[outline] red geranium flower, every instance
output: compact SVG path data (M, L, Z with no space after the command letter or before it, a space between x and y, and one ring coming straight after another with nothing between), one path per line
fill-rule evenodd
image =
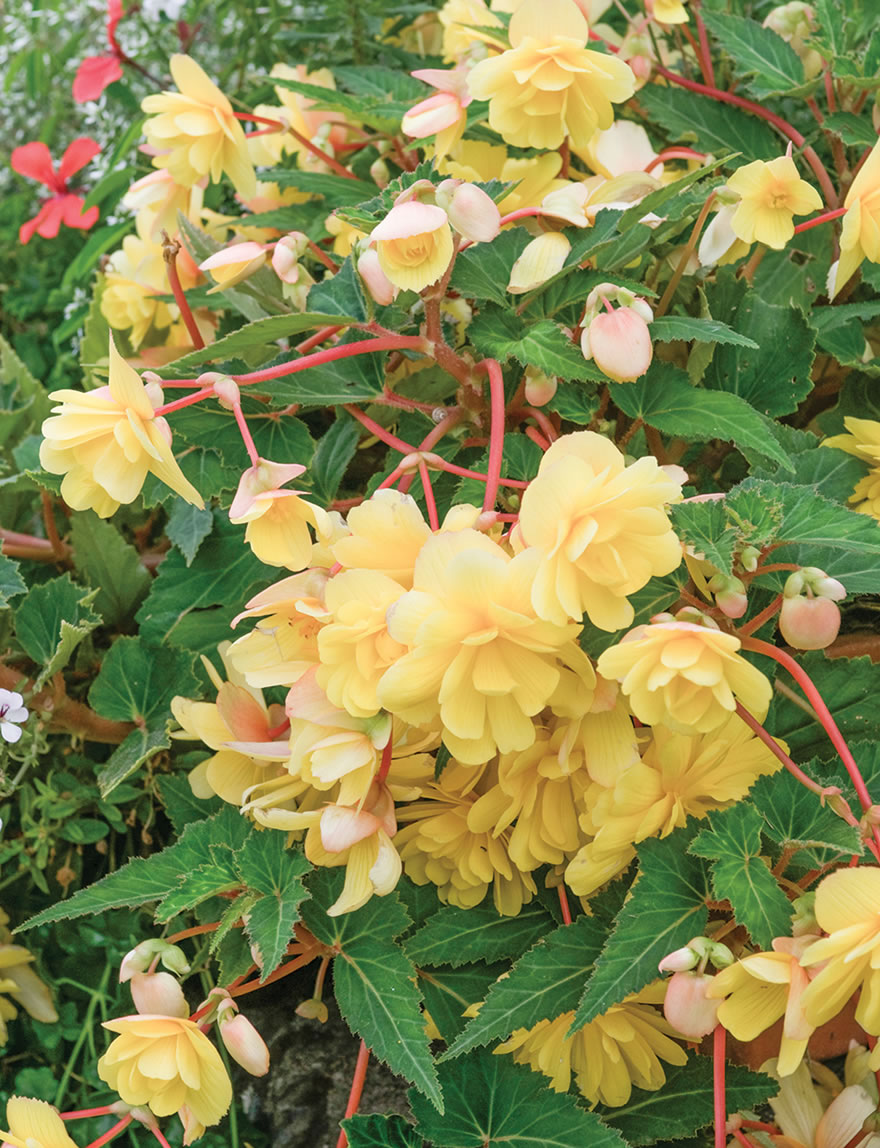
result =
M22 244L27 244L35 232L48 239L57 236L61 223L69 227L87 230L95 224L99 216L99 210L96 205L84 211L84 199L68 190L67 180L88 163L101 151L100 144L88 137L78 137L67 147L56 172L47 146L41 142L34 141L14 149L11 158L11 167L21 175L39 181L54 194L41 207L37 215L22 225L19 231L19 239Z
M96 100L107 86L123 77L122 61L126 59L116 39L116 29L123 15L122 0L108 0L106 27L110 53L86 58L81 62L73 84L73 97L78 102Z

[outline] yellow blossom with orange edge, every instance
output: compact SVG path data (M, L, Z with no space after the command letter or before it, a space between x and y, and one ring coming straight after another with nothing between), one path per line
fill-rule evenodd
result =
M580 620L584 613L602 630L613 631L632 623L634 612L626 596L642 588L652 577L666 575L679 566L683 551L666 512L666 505L680 499L680 484L666 474L649 455L627 466L623 455L612 442L593 432L583 431L559 437L544 454L536 477L523 496L517 535L541 557L530 597L539 616L559 624L570 618Z
M814 942L801 956L801 964L808 969L821 962L821 967L802 996L802 1006L807 1020L817 1028L838 1014L852 995L860 990L854 1018L869 1035L880 1036L880 920L877 909L880 904L880 869L862 866L837 871L825 877L817 887L814 912L817 923L828 936ZM880 1065L880 1044L871 1052L870 1067L875 1071Z
M573 1034L569 1032L575 1015L573 1010L539 1022L530 1029L517 1029L509 1039L493 1050L495 1054L512 1053L515 1061L547 1076L554 1092L568 1092L573 1075L579 1091L591 1104L602 1103L615 1108L629 1102L633 1086L649 1091L658 1091L666 1081L663 1063L681 1066L687 1062L687 1054L674 1039L676 1032L652 1005L662 1001L666 985L658 984L626 998Z
M595 131L609 128L613 120L612 104L628 100L635 91L635 77L626 63L612 55L587 50L589 26L575 0L525 0L513 15L509 28L511 49L477 64L469 74L469 89L476 99L489 100L489 125L513 146L557 149L568 137L574 150L585 148Z
M848 210L844 216L840 239L840 257L837 265L833 265L829 293L833 299L855 272L864 259L880 264L880 141L874 146L852 183L844 200L844 205Z
M52 392L50 396L58 405L42 425L41 464L50 473L64 475L60 493L74 510L92 509L101 517L110 517L121 504L131 503L138 496L148 473L152 473L189 503L201 508L205 505L197 490L186 480L171 450L171 432L164 418L155 416L155 407L162 403L161 389L153 384L148 387L117 351L111 335L109 343L109 384L88 392L65 390Z
M740 655L741 641L734 635L721 632L714 620L696 610L684 609L677 616L657 614L648 625L638 626L601 654L596 667L601 675L619 681L635 716L648 725L663 724L680 733L707 733L721 726L735 710L737 700L760 721L767 715L773 689L767 677Z
M869 471L856 485L853 494L849 496L848 501L855 504L852 508L859 513L872 515L880 521L880 422L848 416L844 418L846 433L827 438L820 444L824 447L832 447L850 454L869 465Z
M280 489L288 482L302 475L306 468L298 464L282 464L260 458L257 463L244 471L229 511L230 522L247 525L245 539L258 559L269 565L284 566L297 572L309 564L313 546L309 526L330 528L327 512L320 507L300 497L300 492Z
M248 153L245 134L227 98L194 60L183 54L174 54L170 61L170 70L178 92L168 91L148 96L142 101L142 109L149 115L143 127L148 141L158 152L153 161L155 168L168 168L176 183L189 188L207 176L216 184L225 171L239 193L246 197L254 195L256 178Z
M745 243L760 242L779 251L794 237L793 216L806 214L822 209L823 201L817 190L800 177L791 155L784 155L770 161L756 160L739 168L727 181L727 187L741 198L731 217L731 226L736 236Z
M67 1132L64 1122L56 1109L45 1101L13 1095L7 1102L5 1113L9 1131L0 1130L0 1139L5 1148L78 1148Z
M103 1027L118 1034L97 1064L98 1077L119 1093L127 1105L147 1105L156 1116L172 1115L185 1106L197 1121L206 1126L216 1125L229 1109L232 1097L232 1087L220 1054L195 1022L179 1017L155 1015L134 1015L103 1022Z

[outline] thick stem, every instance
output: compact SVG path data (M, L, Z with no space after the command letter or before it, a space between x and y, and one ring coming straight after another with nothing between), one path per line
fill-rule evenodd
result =
M756 615L744 625L738 629L737 634L741 639L750 636L754 633L769 620L774 617L781 607L784 596L780 594L763 610Z
M250 385L289 375L311 367L361 354L392 350L412 350L426 353L430 350L426 341L420 336L387 335L339 345L272 367L238 376L232 376L239 385Z
M725 1069L726 1031L720 1023L715 1029L713 1035L713 1086L714 1108L714 1148L726 1148L726 1114Z
M347 1119L357 1112L360 1102L366 1077L370 1052L363 1038L360 1045L348 1101L343 1119ZM348 1143L346 1133L342 1130L337 1141L336 1148L346 1148Z
M336 273L339 269L339 265L317 244L310 240L308 240L309 249L316 258L332 273Z
M701 69L709 86L715 87L715 80L714 71L709 44L704 23L698 9L694 8L694 12L698 33L700 49L700 57Z
M75 1120L107 1114L114 1110L109 1106L101 1106L93 1108L81 1110L76 1110L60 1113L61 1119L66 1121L71 1120Z
M85 705L69 698L64 690L64 682L60 679L60 688L47 688L29 698L27 705L32 710L49 712L48 727L50 731L70 733L86 740L103 744L116 745L121 743L135 727L133 723L114 721L101 717ZM33 683L25 678L20 672L0 662L0 688L26 693L33 689Z
M199 349L204 348L205 344L189 305L180 281L176 266L176 258L181 246L179 241L171 239L163 229L162 236L162 247L169 284L194 348Z
M335 335L344 329L343 326L328 326L320 329L312 335L296 345L295 349L302 354L306 353Z
M503 377L500 366L494 359L487 359L481 366L488 374L490 393L490 433L486 488L483 501L483 511L493 510L496 504L503 460L503 447L505 416L505 402Z

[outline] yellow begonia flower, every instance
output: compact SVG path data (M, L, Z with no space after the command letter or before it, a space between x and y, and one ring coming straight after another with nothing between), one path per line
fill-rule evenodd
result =
M557 274L563 267L571 249L571 244L563 232L551 231L540 235L529 242L512 266L507 288L509 294L524 294L540 286Z
M750 1042L784 1016L784 1022L777 1069L779 1076L789 1076L800 1064L815 1026L809 1024L803 1012L802 995L809 982L809 974L800 964L800 956L817 937L809 934L794 938L776 938L772 943L773 951L753 954L722 970L712 980L705 994L711 998L725 998L717 1011L717 1019L738 1041Z
M504 215L524 207L537 207L546 195L568 185L567 181L557 178L562 165L562 158L558 152L548 152L527 158L508 157L507 147L474 140L462 140L455 146L451 155L438 161L438 172L472 182L488 182L494 179L515 185L498 203L499 212Z
M566 869L565 880L578 896L588 896L627 867L636 854L636 844L651 836L666 837L692 817L703 818L709 810L722 808L744 796L759 776L776 771L780 766L778 760L735 714L708 736L688 736L657 727L648 736L643 732L644 756L621 772L619 778L601 794L594 796L586 817L582 817L582 826L594 834L594 839L582 848Z
M334 558L345 568L374 570L385 574L407 589L411 588L415 563L421 549L432 533L413 497L393 489L383 489L375 492L371 497L349 511L347 521L350 533L336 541L332 547Z
M206 292L210 294L233 287L247 278L261 267L268 259L268 247L253 240L235 244L216 252L199 264L200 271L209 271L216 284Z
M835 1092L839 1084L825 1065L813 1064L814 1074L820 1070L836 1084L834 1092L829 1092L826 1082L814 1085L810 1068L802 1063L791 1075L783 1076L771 1061L762 1068L780 1081L781 1087L777 1095L769 1099L776 1123L783 1134L771 1137L776 1148L845 1148L852 1143L861 1148L880 1148L880 1135L863 1130L867 1119L876 1112L876 1102L865 1088L855 1083Z
M64 1123L56 1109L45 1101L17 1096L13 1096L7 1101L6 1112L8 1131L0 1130L0 1138L4 1146L11 1148L78 1148L67 1133Z
M404 290L420 291L438 281L447 269L453 254L453 237L446 212L438 206L410 200L393 207L386 217L371 231L370 240L375 243L381 269L393 285Z
M650 8L653 17L659 24L680 24L688 22L689 16L683 0L652 0Z
M142 108L148 115L143 128L148 141L158 152L152 161L155 167L168 169L176 182L183 187L191 187L207 176L217 183L225 171L239 193L246 198L255 194L256 178L248 153L245 134L227 98L194 60L183 54L174 54L170 61L170 70L178 92L168 91L148 96L142 101Z
M446 0L438 14L443 31L443 59L447 62L457 62L469 54L480 44L491 43L500 43L503 36L503 26L498 18L482 0ZM499 28L499 40L492 41L490 34L477 31L478 28Z
M568 1033L575 1014L572 1010L550 1020L542 1020L530 1029L519 1029L505 1042L493 1050L495 1054L512 1053L515 1061L547 1076L554 1092L568 1092L573 1074L578 1088L590 1104L601 1103L614 1107L628 1103L633 1086L650 1091L658 1091L667 1080L661 1061L680 1066L687 1062L686 1052L671 1038L677 1034L660 1013L650 1005L629 997L573 1034Z
M727 181L728 188L741 197L731 219L731 226L737 237L745 243L760 242L776 250L781 250L794 235L793 216L820 210L823 205L822 197L810 184L800 178L793 159L786 155L767 162L758 159L738 169Z
M833 299L854 273L864 259L880 264L880 141L874 147L852 183L844 201L844 206L848 209L844 217L840 240L840 256L831 293Z
M26 947L8 943L11 933L0 924L0 993L9 995L15 1003L0 995L0 1047L7 1042L7 1031L6 1021L14 1019L18 1014L16 1004L22 1006L29 1015L43 1023L55 1023L59 1018L53 1004L50 990L31 967L34 957ZM3 913L2 921L8 920Z
M49 395L58 405L52 415L42 423L41 465L50 473L64 475L60 493L70 507L76 510L93 509L101 517L110 517L121 504L131 503L138 496L148 473L152 473L184 499L202 509L204 504L200 495L183 474L172 453L170 428L163 417L156 418L150 394L139 376L117 351L111 335L109 343L109 384L87 393L64 389Z
M636 717L648 725L663 724L680 733L706 733L719 728L735 709L737 699L760 721L766 716L773 689L765 675L738 654L741 644L739 638L710 627L673 619L666 614L659 617L671 619L637 627L620 642L602 653L596 665L600 674L619 681Z
M105 274L105 288L101 295L101 313L114 330L129 331L129 338L134 350L141 345L151 328L158 332L166 332L179 314L177 305L163 302L161 297L169 293L167 269L161 245L145 235L129 235L123 241L123 246L109 257ZM178 254L177 269L182 288L186 291L194 287L201 277L197 267L183 250Z
M848 501L857 504L852 508L860 513L872 515L880 521L880 422L848 416L843 419L847 433L833 436L824 440L820 445L842 450L868 464L871 469L856 485L853 494L849 496Z
M817 888L814 912L819 926L829 935L811 945L801 957L801 964L808 968L822 961L822 967L803 994L802 1005L807 1020L817 1027L836 1016L856 990L861 989L854 1020L870 1035L880 1035L880 918L877 913L880 902L880 868L857 867L837 871L824 878ZM871 1054L870 1068L875 1071L880 1065L880 1043Z
M150 173L131 185L122 200L123 205L138 214L138 234L149 238L155 243L161 243L163 230L173 236L179 231L178 212L197 223L203 205L203 190L200 186L184 187L177 184L167 169L163 168Z
M298 464L281 464L262 459L243 472L235 497L229 509L230 522L247 525L245 539L258 559L269 565L286 567L295 571L304 569L310 562L313 544L308 525L330 530L330 524L326 512L320 507L300 497L300 492L280 489L284 484L302 475L306 468Z
M544 455L537 476L523 495L519 524L522 541L541 555L530 599L539 616L560 624L568 618L581 619L585 611L598 628L612 632L632 623L634 612L626 597L643 587L651 577L671 573L681 562L682 548L666 514L666 504L680 499L680 484L666 474L649 455L626 467L624 456L612 442L593 432L583 431L560 437Z
M613 121L612 104L629 99L635 91L635 78L627 63L611 55L587 50L588 24L577 4L570 0L525 0L513 15L509 27L511 49L477 64L469 75L469 89L476 99L489 100L489 123L506 142L515 146L557 149L568 137L574 150L585 148L595 131L609 128Z
M501 547L473 529L436 534L425 543L415 564L413 589L397 600L389 612L389 634L409 650L389 668L379 682L378 697L383 706L416 726L442 719L445 744L459 760L473 765L487 761L497 750L508 752L527 748L536 739L533 718L547 705L563 678L559 664L577 667L591 689L595 679L590 665L575 643L581 626L571 623L559 625L536 618L529 596L536 563L527 551L512 560Z
M147 1105L156 1116L172 1115L185 1105L200 1123L209 1126L217 1124L229 1108L232 1097L231 1084L219 1053L196 1023L184 1018L153 1015L134 1015L103 1022L103 1027L118 1035L98 1062L97 1068L100 1079L118 1092L127 1105Z

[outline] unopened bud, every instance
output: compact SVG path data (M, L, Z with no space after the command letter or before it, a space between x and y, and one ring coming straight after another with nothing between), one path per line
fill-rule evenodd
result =
M622 307L610 312L600 312L583 332L581 340L581 349L586 359L594 359L597 365L607 376L617 382L633 381L646 373L653 357L653 349L648 324L638 312L629 307Z
M745 586L739 578L723 574L716 574L709 580L708 587L713 592L717 605L728 618L737 619L743 616L747 609L748 603Z
M553 398L557 390L558 380L555 376L550 376L533 366L527 366L525 372L525 384L524 391L527 402L534 407L542 407Z
M270 1054L265 1042L251 1022L241 1012L228 1019L223 1019L230 1014L221 1009L218 1015L218 1029L224 1045L232 1058L251 1075L262 1076L269 1072Z
M163 972L149 973L134 973L130 980L130 987L136 1011L142 1015L156 1015L178 1017L185 1017L189 1015L189 1009L180 984L170 973Z
M722 1000L707 998L706 993L714 978L706 974L682 971L674 973L668 982L663 1009L667 1021L681 1034L693 1040L700 1040L714 1029L717 1023L717 1012Z
M240 390L238 385L232 378L224 376L217 380L213 385L214 393L224 409L233 410L240 405Z
M758 562L760 558L760 552L755 546L748 546L743 549L739 561L743 571L751 573L757 569Z
M382 157L379 157L372 162L370 169L370 175L373 180L380 189L387 187L391 179L391 173L388 164Z
M398 288L391 283L380 264L378 254L374 248L368 248L362 252L357 261L357 270L371 298L380 306L389 306L397 296Z
M531 241L513 264L507 290L510 294L523 294L536 288L557 274L562 268L571 249L570 241L560 232L547 232Z
M800 895L792 903L793 914L792 927L792 936L797 937L818 932L818 925L815 918L815 891Z
M327 1022L329 1015L327 1006L323 1001L315 998L311 998L300 1003L295 1010L296 1014L306 1019L316 1019L322 1024Z
M128 953L121 962L119 980L124 983L131 979L134 974L145 972L157 956L165 968L178 975L189 974L190 968L182 948L159 939L151 939L141 943Z
M824 649L837 638L841 622L840 608L830 598L818 597L800 597L784 598L779 616L779 629L786 642L796 649L807 650Z
M454 229L466 239L475 242L489 242L497 236L500 230L500 213L498 207L486 192L470 183L462 183L454 188L448 198L448 205L443 202L444 197L441 190L448 181L444 181L438 186L437 199L438 204L446 208L449 220Z
M164 395L162 387L160 383L156 381L145 382L144 391L150 403L154 410L164 404Z
M685 946L666 955L658 964L658 971L663 972L677 972L693 970L699 962L700 956L691 947Z
M273 269L278 276L283 282L291 284L296 283L300 275L299 262L308 247L308 239L302 232L292 232L278 240L274 248L271 261Z

